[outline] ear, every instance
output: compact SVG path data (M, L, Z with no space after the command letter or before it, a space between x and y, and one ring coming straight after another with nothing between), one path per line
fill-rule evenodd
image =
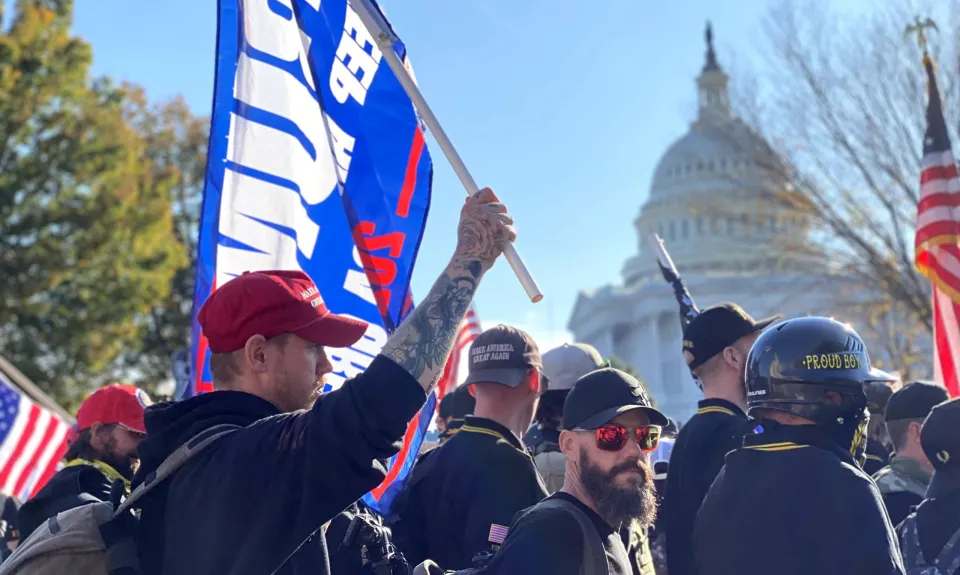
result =
M911 437L914 438L917 443L919 443L922 429L922 422L911 422L908 427L908 432Z
M256 373L264 373L268 371L266 356L266 349L267 345L266 338L262 335L258 334L252 336L247 340L243 349L243 357L247 365Z
M580 447L577 435L574 431L564 430L560 432L559 444L561 451L567 459L574 461L579 461L579 455Z
M724 361L732 367L738 370L744 368L744 359L734 345L724 348L723 353Z
M542 381L540 373L536 368L531 368L527 373L526 380L529 387L533 394L538 395L542 393L541 386Z
M100 422L95 422L89 427L90 435L90 443L92 447L99 450L103 448L104 444L104 424Z
M736 368L740 366L740 358L735 347L731 346L723 348L723 361L732 368Z

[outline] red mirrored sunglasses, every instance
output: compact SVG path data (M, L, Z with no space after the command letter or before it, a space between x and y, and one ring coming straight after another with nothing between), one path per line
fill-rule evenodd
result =
M597 447L602 450L614 452L622 449L627 443L631 430L624 426L609 424L594 430ZM661 435L661 427L655 425L639 426L631 431L642 452L650 452L656 449ZM590 431L588 430L577 429L577 431Z

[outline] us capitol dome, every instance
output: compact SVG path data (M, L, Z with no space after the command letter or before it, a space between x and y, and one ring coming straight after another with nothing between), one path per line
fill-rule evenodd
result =
M780 238L804 238L808 234L802 215L789 208L792 202L775 202L777 187L757 159L771 153L767 144L731 111L727 77L716 57L708 23L705 62L697 79L698 112L689 129L664 152L653 174L648 197L633 224L637 235L636 253L625 262L621 270L622 284L580 290L567 325L575 340L593 345L606 357L615 356L634 367L663 412L683 422L693 414L702 395L683 360L679 309L673 292L661 275L650 236L659 234L698 307L702 309L728 300L737 303L756 319L782 312L783 316L829 315L853 325L870 344L870 335L859 329L848 302L836 294L850 294L852 280L826 262L798 253L786 253Z

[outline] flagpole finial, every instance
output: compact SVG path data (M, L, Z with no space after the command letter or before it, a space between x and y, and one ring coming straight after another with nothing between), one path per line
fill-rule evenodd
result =
M925 58L928 57L927 43L927 31L932 30L939 31L935 21L931 18L922 19L918 14L913 22L906 27L904 33L905 38L911 35L915 35L919 46Z

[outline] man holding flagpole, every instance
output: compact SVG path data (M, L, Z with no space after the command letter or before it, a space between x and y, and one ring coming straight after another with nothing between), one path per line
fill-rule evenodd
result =
M221 286L205 303L198 318L213 353L211 361L215 391L183 401L154 406L144 416L148 435L140 449L141 464L133 487L150 480L163 460L187 441L215 425L232 424L242 428L222 438L143 498L138 548L145 575L244 575L330 573L321 526L383 481L386 472L381 462L396 454L407 425L435 387L481 278L515 237L511 218L492 190L485 189L468 198L461 213L455 254L428 294L387 341L368 369L336 390L322 395L323 378L333 370L324 347L348 347L364 337L366 323L328 311L314 283L302 272L278 271L245 273Z

